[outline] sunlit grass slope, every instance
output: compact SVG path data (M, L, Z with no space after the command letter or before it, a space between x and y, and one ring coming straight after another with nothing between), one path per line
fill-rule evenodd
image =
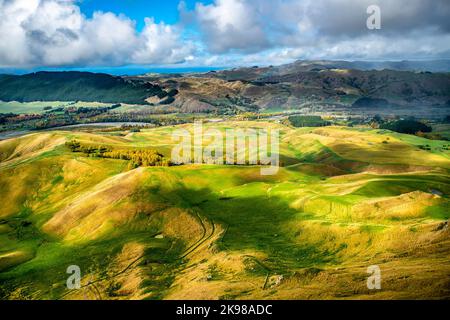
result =
M81 153L72 153L63 143L75 139L83 143L121 148L154 148L169 157L174 143L170 137L174 127L147 129L137 133L124 132L118 133L63 131L38 133L0 142L0 299L341 299L450 298L450 247L449 232L450 154L445 148L447 141L434 141L372 129L335 127L296 129L268 122L222 122L203 126L218 128L277 128L281 130L280 156L284 165L274 176L261 176L259 166L193 165L128 169L126 161L87 157ZM71 265L81 266L82 289L68 291L66 268ZM367 268L378 264L382 273L382 290L367 290ZM175 128L192 130L192 125L183 125ZM419 146L427 144L431 150L422 150Z

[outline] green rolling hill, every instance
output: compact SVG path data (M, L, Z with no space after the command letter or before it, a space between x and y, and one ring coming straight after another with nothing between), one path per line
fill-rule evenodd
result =
M336 299L388 299L449 298L449 228L450 156L446 141L433 141L383 130L339 127L295 128L269 122L248 122L205 123L205 128L277 128L281 130L280 156L284 166L274 176L261 176L259 166L193 165L130 168L128 160L105 158L81 152L72 152L64 143L75 140L82 144L121 150L153 149L168 157L174 144L170 137L175 128L191 129L190 125L144 129L140 132L120 131L114 132L46 131L0 142L0 197L5 200L0 211L0 299ZM381 267L383 290L371 291L366 288L367 269L371 264ZM82 273L82 290L68 290L65 285L68 265L79 265ZM426 143L431 144L428 151L419 147Z

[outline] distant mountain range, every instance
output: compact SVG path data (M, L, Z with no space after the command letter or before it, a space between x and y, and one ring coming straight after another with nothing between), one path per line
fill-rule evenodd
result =
M433 60L413 61L409 60L397 61L331 61L327 60L307 61L300 60L290 64L285 65L282 69L286 69L293 68L298 70L302 69L306 71L313 69L311 68L322 69L341 69L370 70L385 70L406 71L421 72L419 71L428 72L450 72L450 60Z
M210 74L217 74L228 80L255 80L262 77L275 76L282 76L304 72L314 72L330 70L339 70L381 71L385 70L398 71L423 72L442 73L450 73L450 60L414 61L356 61L352 62L348 61L332 61L326 60L306 61L300 60L293 63L277 66L265 66L261 67L255 66L251 67L228 69L220 71L211 71Z
M269 109L295 109L308 104L338 104L343 106L360 108L365 106L369 108L422 107L432 106L446 108L450 108L450 73L425 71L419 70L450 70L450 61L360 62L334 61L297 61L293 63L279 66L237 68L203 73L179 74L153 74L129 77L122 77L84 72L39 72L20 76L16 75L0 75L0 101L76 101L141 104L158 105L183 112L208 112L231 113Z
M419 107L436 106L449 107L450 95L450 73L434 73L427 71L403 71L386 69L376 70L367 62L323 61L298 61L294 63L280 66L235 68L228 70L214 71L203 74L181 75L172 75L161 77L140 77L154 82L165 88L177 89L180 93L173 104L185 112L220 110L233 108L250 111L261 109L295 109L308 104L337 104L349 107L363 107L365 102L368 108Z

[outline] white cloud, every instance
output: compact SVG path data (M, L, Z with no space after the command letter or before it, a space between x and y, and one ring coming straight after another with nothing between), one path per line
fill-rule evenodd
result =
M241 52L242 56L237 62L264 60L268 63L275 63L269 59L286 62L296 59L313 59L317 58L340 59L402 59L450 57L450 44L447 40L450 35L450 2L446 0L437 0L432 3L426 0L276 0L216 0L208 6L198 4L192 12L183 12L183 16L188 16L190 21L195 21L202 32L205 43L210 52L225 56L221 59L226 62L230 53ZM374 31L366 29L367 9L372 4L380 5L382 16L382 29Z
M192 43L188 41L185 41L184 45L180 45L181 40L179 34L181 33L173 26L167 25L163 23L156 24L153 19L147 18L145 21L145 26L140 35L141 40L137 50L133 54L132 59L134 63L143 64L153 64L162 63L167 64L181 62L193 59L191 54L195 49Z
M149 64L168 65L178 63L186 65L211 65L222 66L260 64L278 64L300 59L395 59L450 58L450 0L436 0L431 3L427 0L218 0L208 5L198 3L189 11L182 0L179 5L181 23L176 25L157 23L151 18L146 18L143 30L138 32L134 21L125 16L106 12L97 12L88 18L81 13L76 0L0 0L0 67L67 66L110 66L130 64ZM367 5L376 4L381 7L382 29L373 31L366 29Z
M227 51L230 49L235 49L247 52L260 50L268 45L268 40L264 31L263 21L259 20L259 16L257 12L258 8L251 5L251 3L245 0L217 0L214 4L209 5L197 4L195 10L197 20L203 33L204 39L210 51L214 53Z
M182 40L178 30L163 23L158 24L147 18L145 27L141 33L136 32L135 23L126 16L111 13L95 12L92 18L88 19L81 13L79 8L73 0L0 0L0 66L20 67L37 66L96 65L117 65L139 63L145 64L156 63L175 63L183 61L192 54L193 46Z

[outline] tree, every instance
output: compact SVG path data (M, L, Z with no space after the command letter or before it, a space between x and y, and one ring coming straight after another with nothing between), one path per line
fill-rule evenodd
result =
M423 133L430 132L432 131L432 128L421 122L414 120L396 120L398 121L394 121L382 124L380 127L381 129L385 129L401 133L410 134L415 134L419 131Z

